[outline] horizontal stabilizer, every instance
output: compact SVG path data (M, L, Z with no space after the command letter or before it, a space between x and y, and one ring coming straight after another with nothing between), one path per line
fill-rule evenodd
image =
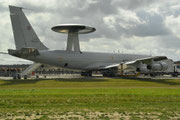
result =
M0 53L1 54L7 54L9 53L1 52Z
M24 58L35 57L41 54L39 52L36 48L22 48L18 50L16 50L8 49L8 53L13 56Z

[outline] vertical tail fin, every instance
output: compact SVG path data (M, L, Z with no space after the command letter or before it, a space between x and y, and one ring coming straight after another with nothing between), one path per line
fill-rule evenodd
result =
M21 7L11 6L9 6L10 14L11 21L13 30L14 37L16 48L17 49L26 48L28 47L33 48L37 48L39 50L44 50L48 49L39 39L32 27L28 20L24 14Z

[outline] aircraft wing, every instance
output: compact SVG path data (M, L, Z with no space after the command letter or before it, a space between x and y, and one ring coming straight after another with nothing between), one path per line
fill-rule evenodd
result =
M99 66L98 69L102 70L103 69L108 69L116 67L117 67L121 64L116 63L118 64L112 64Z
M89 65L85 68L87 69L94 70L101 70L108 69L112 68L117 67L121 64L117 63L96 63L94 64Z
M165 56L152 56L154 57L149 57L138 59L137 59L133 61L124 62L123 64L128 66L128 65L136 67L141 62L145 64L149 64L153 61L152 60L156 62L157 61L165 60L168 58ZM94 63L96 64L91 64L91 65L86 67L86 68L91 69L98 70L102 70L114 68L118 67L122 64L120 63Z
M152 57L148 57L134 60L134 61L125 62L124 64L128 65L132 65L135 66L141 62L145 64L148 64L152 62L152 60L156 62L159 61L165 60L168 59L166 56L154 56Z

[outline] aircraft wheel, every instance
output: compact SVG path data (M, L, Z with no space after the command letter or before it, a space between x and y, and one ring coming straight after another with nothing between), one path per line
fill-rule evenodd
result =
M21 75L19 73L17 76L17 79L21 79Z
M27 79L27 75L24 75L24 79Z
M39 75L36 75L36 79L40 78L39 77Z
M17 76L15 75L14 74L13 79L17 79Z
M178 77L178 74L177 73L173 73L172 76L173 77Z
M104 72L103 77L107 77L107 74L105 73Z
M151 78L152 77L156 77L156 74L154 73L150 73Z
M103 77L115 77L115 74L111 73L105 73L104 72Z
M85 76L90 77L92 76L92 72L81 72L81 76Z

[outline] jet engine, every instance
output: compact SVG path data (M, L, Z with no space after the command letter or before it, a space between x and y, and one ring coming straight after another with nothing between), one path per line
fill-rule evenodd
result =
M149 73L150 69L149 71L146 66L141 66L137 68L136 67L136 71L142 73L142 74L146 74Z
M147 69L149 70L158 71L164 71L168 69L168 65L164 62L160 62L158 63L154 63L150 65L147 65Z

